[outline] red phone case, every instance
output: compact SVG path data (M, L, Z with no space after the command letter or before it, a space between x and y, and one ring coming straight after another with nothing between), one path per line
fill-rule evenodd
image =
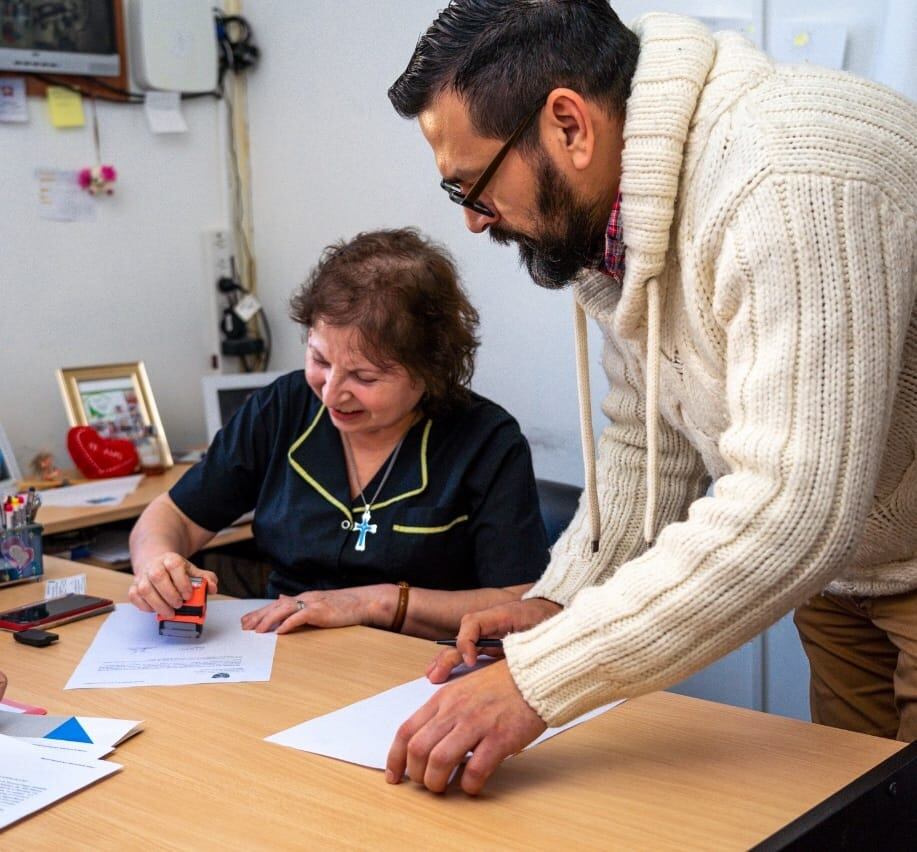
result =
M0 613L0 630L16 632L32 628L42 628L54 626L76 620L112 611L115 605L112 600L101 598L94 598L94 600L77 607L28 622L17 622L5 620L2 616L21 610L44 605L47 601L40 600Z

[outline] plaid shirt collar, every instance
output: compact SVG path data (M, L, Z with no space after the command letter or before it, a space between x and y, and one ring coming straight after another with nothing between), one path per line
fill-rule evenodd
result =
M604 255L599 264L599 270L610 276L618 282L622 281L624 275L625 261L625 247L620 219L621 193L619 192L616 197L607 226Z

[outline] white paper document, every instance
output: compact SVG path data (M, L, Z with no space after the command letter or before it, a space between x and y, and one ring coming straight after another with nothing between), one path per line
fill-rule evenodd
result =
M373 768L384 769L389 749L399 726L427 701L442 685L430 683L426 678L418 678L377 695L265 738L269 742ZM530 748L572 727L589 720L623 702L617 701L593 710L562 726L548 729L526 748Z
M44 490L41 495L43 506L69 507L86 506L93 507L98 506L113 507L121 504L126 496L134 491L143 478L143 474L98 480L88 483Z
M148 125L152 133L156 134L179 133L187 132L188 128L181 111L181 96L179 92L165 91L146 91L144 99L144 107Z
M75 753L50 752L15 738L0 735L0 830L48 805L120 770L121 765Z
M55 221L86 221L94 219L96 214L96 206L93 197L81 188L78 182L78 173L74 170L62 170L50 168L40 168L35 170L35 176L38 183L38 213L40 218Z
M63 596L69 594L86 594L86 574L79 574L62 578L48 579L45 584L45 600Z
M25 79L21 77L5 77L0 80L0 122L28 122L28 109L25 85Z
M102 759L115 751L113 746L39 738L19 737L19 741L31 745L42 753L59 757L77 755L82 758Z
M197 639L159 637L155 614L141 612L129 604L119 604L105 620L64 689L266 681L270 679L277 636L274 632L261 634L242 630L240 622L242 615L269 603L265 600L214 600L208 602L206 619L202 636Z

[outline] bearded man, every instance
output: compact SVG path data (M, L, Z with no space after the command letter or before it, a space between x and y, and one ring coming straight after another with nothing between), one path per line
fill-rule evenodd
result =
M474 663L478 638L504 637L505 660L446 686L400 728L389 755L386 780L396 784L404 774L438 792L470 751L461 787L477 794L500 761L542 733L604 703L670 686L740 646L792 609L811 665L812 716L817 722L909 741L917 737L917 111L906 99L866 80L809 66L781 67L736 33L710 34L700 23L679 16L648 14L628 30L603 0L453 0L428 29L389 96L399 114L419 120L450 199L463 207L468 229L516 247L534 282L551 288L572 284L582 332L588 313L604 334L608 426L587 466L585 496L572 523L553 549L548 570L521 602L465 616L456 651L443 652L430 675L440 681L461 658Z

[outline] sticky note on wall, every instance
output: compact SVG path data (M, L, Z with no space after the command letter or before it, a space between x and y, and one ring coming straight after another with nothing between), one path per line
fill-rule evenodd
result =
M64 87L56 86L48 86L46 92L50 118L53 126L59 128L81 127L85 125L85 120L81 95Z

